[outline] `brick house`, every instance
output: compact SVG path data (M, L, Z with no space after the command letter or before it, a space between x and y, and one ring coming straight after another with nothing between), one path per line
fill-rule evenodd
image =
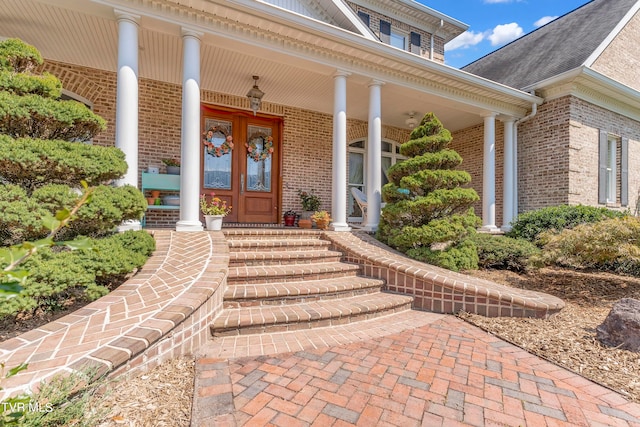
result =
M639 56L632 37L638 25L636 1L610 0L596 0L460 71L444 64L444 44L464 32L467 25L411 0L233 0L153 0L4 0L0 37L17 37L39 48L46 60L43 69L60 77L67 96L85 103L108 121L108 128L92 143L117 146L125 152L130 169L121 182L141 187L143 174L154 167L163 172L162 158L181 158L180 204L177 209L149 209L146 220L148 226L169 226L185 231L203 229L198 206L198 195L214 191L234 207L227 221L246 224L281 223L283 211L301 209L298 190L314 190L331 213L335 230L347 230L362 217L351 197L350 188L363 189L370 203L365 228L376 229L379 219L380 189L385 182L385 169L401 159L398 148L424 113L433 111L454 134L454 148L462 154L482 201L477 207L486 230L508 225L516 212L557 203L585 203L634 208L640 173L627 168L640 153L635 146L639 138L637 81L632 65ZM526 45L532 36L548 34L568 43L570 37L559 37L569 24L580 27L578 18L597 22L599 31L588 34L595 46L575 63L564 59L575 50L570 46L556 58L544 49L546 60L569 68L540 67L530 53L541 41ZM507 80L513 74L533 76L526 68L549 70L532 81ZM501 61L525 60L524 65L500 75ZM251 101L248 94L263 95ZM202 139L210 129L209 142ZM230 140L234 149L225 151Z
M636 0L594 0L463 68L467 72L543 97L544 101L535 114L517 127L517 152L510 150L518 159L514 163L518 186L512 191L498 191L497 204L505 206L499 194L517 194L514 213L558 204L583 204L636 212L640 188L640 171L637 167L640 155L640 47L637 42L640 37L640 3ZM482 129L466 129L457 133L454 146L464 158L474 164L473 173L475 183L482 178L480 165L469 141L478 139ZM504 164L504 147L497 147L498 164ZM498 224L509 224L500 216Z

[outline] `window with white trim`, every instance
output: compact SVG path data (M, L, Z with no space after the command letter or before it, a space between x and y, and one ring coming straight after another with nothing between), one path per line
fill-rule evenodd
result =
M601 130L599 140L599 151L598 201L600 204L628 206L628 139Z
M362 213L358 205L353 198L351 191L352 186L357 188L366 194L367 158L366 152L367 146L367 139L363 138L351 142L348 147L348 165L349 169L348 180L348 213L349 221L357 222L362 220ZM381 185L383 186L389 182L387 175L389 167L407 158L400 154L400 143L382 140L381 145Z
M391 28L390 41L390 45L403 50L408 50L407 46L407 42L408 36L407 34L394 28Z

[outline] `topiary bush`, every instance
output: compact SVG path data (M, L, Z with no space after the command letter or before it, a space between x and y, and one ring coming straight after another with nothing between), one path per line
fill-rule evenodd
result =
M477 249L478 259L478 267L488 269L504 269L519 272L527 271L532 265L532 257L540 254L540 249L529 241L522 239L516 239L505 236L487 234L485 233L477 233L469 238L475 245Z
M535 260L541 264L548 265L554 265L579 269L593 269L640 276L640 219L630 216L619 218L606 219L595 223L578 225L572 229L567 229L559 233L545 232L540 235L540 241L543 245L542 253Z
M548 207L520 214L512 224L512 229L506 235L513 238L519 238L527 240L534 243L539 234L545 231L554 231L559 232L563 230L572 228L580 224L597 222L610 218L619 218L625 216L625 213L611 210L603 207L596 207L581 205L559 205L561 206Z
M116 282L144 263L150 253L148 240L154 240L145 233L140 234L148 243L142 244L128 238L111 237L94 240L92 244L99 252L82 250L75 252L48 247L56 241L71 239L77 235L106 236L122 221L142 218L147 203L140 191L130 186L113 187L108 184L126 174L127 166L124 154L116 147L102 147L84 143L105 128L105 121L80 102L60 100L62 86L57 78L48 73L34 74L43 61L38 50L17 39L0 40L0 212L0 245L9 246L24 241L31 242L48 236L46 248L23 264L29 275L20 294L1 305L0 316L31 310L64 305L65 297L93 300L104 294ZM56 212L75 205L80 207L62 230L50 227ZM87 184L93 186L89 194L77 205L82 187ZM50 228L58 232L48 237Z
M391 167L388 171L389 183L382 188L382 198L387 203L383 211L377 234L378 239L416 259L438 265L453 270L477 268L477 255L474 243L466 238L473 234L480 221L470 206L479 199L474 189L460 187L469 183L471 179L467 172L454 169L461 164L462 158L454 151L446 148L452 138L450 133L432 113L428 113L411 133L409 141L401 145L400 153L410 158Z

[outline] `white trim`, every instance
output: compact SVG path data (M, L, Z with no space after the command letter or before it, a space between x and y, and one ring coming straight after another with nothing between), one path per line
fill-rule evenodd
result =
M366 38L372 40L377 40L377 38L371 29L366 25L362 21L352 8L350 7L341 0L331 0L335 5L349 20L362 34Z
M230 8L230 14L247 13L255 20L266 20L265 25L282 25L289 29L300 31L300 38L292 34L285 38L270 32L265 36L263 29L250 25L239 25L217 15L208 15L203 23L199 24L195 22L196 15L181 14L177 6L160 12L133 5L122 6L119 0L93 0L97 3L113 6L166 22L193 28L203 33L237 40L327 65L327 58L331 58L329 64L347 69L351 72L361 74L424 92L437 94L461 103L517 117L523 117L532 103L542 104L543 99L513 88L390 46L376 40L371 40L361 35L264 3L253 0L228 0L223 6ZM310 35L314 36L314 45L301 42Z
M636 2L622 19L603 41L591 54L585 61L583 65L591 67L599 57L613 41L622 30L630 21L633 17L640 9L640 2Z

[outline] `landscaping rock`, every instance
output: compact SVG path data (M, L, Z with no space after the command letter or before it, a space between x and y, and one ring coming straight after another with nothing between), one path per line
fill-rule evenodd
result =
M615 303L604 322L597 327L597 338L605 345L617 347L635 352L640 352L640 300L629 298L624 298Z

